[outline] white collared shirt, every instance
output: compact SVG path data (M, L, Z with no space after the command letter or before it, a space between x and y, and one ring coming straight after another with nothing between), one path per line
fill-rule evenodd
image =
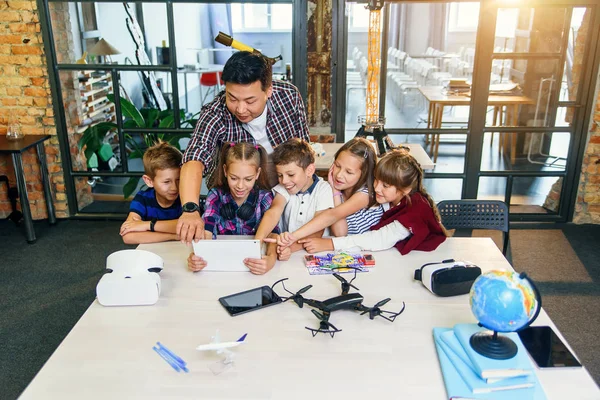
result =
M334 207L333 198L333 193L330 185L319 177L313 175L314 182L306 192L302 192L295 195L290 195L280 183L272 189L275 195L277 193L282 194L286 201L286 205L279 224L281 232L294 232L308 222L314 217L316 212L322 211ZM328 236L328 229L326 229L323 236Z
M264 148L269 155L273 153L274 150L267 136L266 130L267 114L268 105L266 105L261 115L247 123L242 124L245 130L252 135L256 142Z

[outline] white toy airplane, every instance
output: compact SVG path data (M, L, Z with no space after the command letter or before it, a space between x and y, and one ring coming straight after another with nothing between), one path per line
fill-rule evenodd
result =
M247 333L234 342L220 342L218 329L215 336L211 337L211 344L199 345L195 350L203 351L207 351L209 350L216 351L217 354L225 354L226 356L224 363L227 364L233 362L234 355L235 354L227 349L239 346L244 343Z

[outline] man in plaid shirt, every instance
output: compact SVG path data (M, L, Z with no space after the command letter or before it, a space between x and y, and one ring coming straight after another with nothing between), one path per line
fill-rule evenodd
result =
M192 138L184 154L179 186L183 212L177 225L177 232L182 242L190 243L194 239L203 239L204 225L199 212L198 202L203 175L207 175L207 183L210 188L219 150L223 143L244 141L262 145L270 156L276 146L292 138L296 137L309 141L309 136L306 115L302 99L296 87L286 82L273 81L271 65L263 56L248 52L240 51L231 56L224 67L222 78L225 83L225 91L221 93L210 103L203 107ZM262 173L268 173L272 186L278 182L274 167Z

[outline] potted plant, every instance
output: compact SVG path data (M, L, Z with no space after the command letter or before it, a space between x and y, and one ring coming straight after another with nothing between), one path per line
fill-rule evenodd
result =
M114 155L109 140L117 130L117 124L110 122L101 122L87 128L78 142L79 151L83 150L87 160L89 169L98 166L98 158L108 162ZM121 96L120 103L124 119L123 124L123 129L140 128L171 128L174 124L174 110L167 110L161 111L154 108L143 108L139 110L128 100ZM159 141L165 141L181 150L179 142L181 138L190 137L190 134L177 135L161 133L141 133L135 137L130 134L124 135L128 151L128 159L142 158L146 149ZM123 188L123 197L128 198L136 188L140 179L139 177L131 177ZM184 110L180 110L179 116L182 126L195 127L197 114L185 120ZM114 103L114 94L108 94L108 99Z

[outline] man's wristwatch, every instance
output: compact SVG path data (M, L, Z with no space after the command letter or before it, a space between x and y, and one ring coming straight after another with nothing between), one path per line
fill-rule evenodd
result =
M200 210L199 205L193 202L186 202L182 207L183 212L189 212L187 213L195 212Z
M157 218L152 218L150 222L150 230L151 232L155 232L155 225L157 221Z

